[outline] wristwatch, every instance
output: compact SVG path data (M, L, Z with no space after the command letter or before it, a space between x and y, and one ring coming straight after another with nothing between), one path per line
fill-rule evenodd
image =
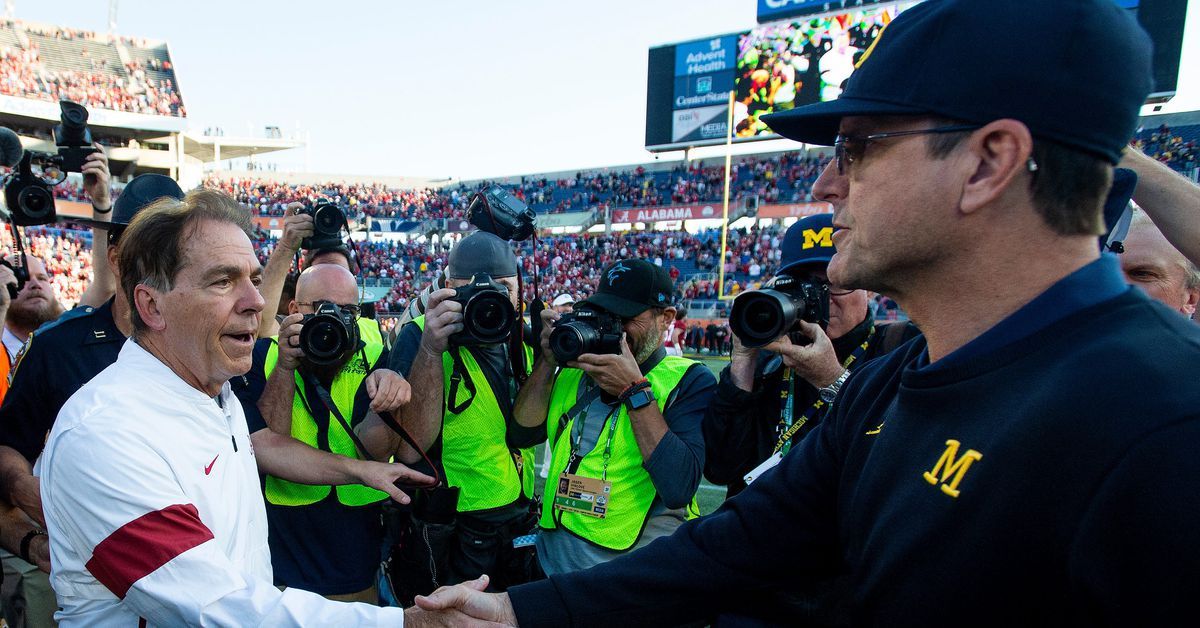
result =
M654 402L656 399L651 389L648 387L635 392L625 399L626 406L629 411L633 411L647 406Z
M836 398L842 386L850 374L849 370L845 369L841 375L831 384L819 389L819 398L827 404L832 403Z

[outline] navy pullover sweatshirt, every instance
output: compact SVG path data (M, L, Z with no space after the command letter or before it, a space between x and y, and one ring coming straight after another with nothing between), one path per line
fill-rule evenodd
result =
M559 576L509 590L521 626L665 625L709 618L737 607L743 593L834 577L844 582L856 624L897 626L970 625L1161 625L1195 617L1200 578L1200 332L1195 324L1132 289L1078 310L1030 334L956 361L951 369L928 364L922 337L865 366L850 378L831 415L776 467L714 513L637 552L589 570Z

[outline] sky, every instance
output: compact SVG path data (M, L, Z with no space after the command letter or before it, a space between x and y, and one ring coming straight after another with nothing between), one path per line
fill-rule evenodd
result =
M278 169L336 173L464 179L643 163L654 158L644 148L647 50L652 46L748 29L755 24L756 0L564 0L333 2L257 0L120 0L117 33L169 41L192 130L220 125L227 135L261 134L265 125L278 125L288 134L298 129L310 139L308 150L274 155ZM14 18L107 32L108 4L99 0L12 1Z

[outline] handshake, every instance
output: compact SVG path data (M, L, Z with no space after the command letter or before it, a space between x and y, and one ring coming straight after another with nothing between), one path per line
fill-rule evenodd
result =
M447 627L473 627L492 628L504 626L517 626L515 614L507 594L493 594L484 592L489 583L488 575L483 575L475 580L448 587L441 587L429 596L417 596L415 606L405 611L405 627L410 628Z

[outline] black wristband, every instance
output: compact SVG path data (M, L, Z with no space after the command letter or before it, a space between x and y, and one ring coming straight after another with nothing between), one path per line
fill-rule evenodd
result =
M108 208L104 209L99 208L92 203L92 208L95 214L107 214L111 212L113 208L112 204Z
M34 564L29 552L31 543L34 538L38 536L45 536L47 532L37 529L32 529L21 539L19 550L19 557L27 563Z
M643 379L638 382L636 382L627 388L618 396L618 400L622 402L626 401L629 397L639 391L650 387L650 384L647 379Z

